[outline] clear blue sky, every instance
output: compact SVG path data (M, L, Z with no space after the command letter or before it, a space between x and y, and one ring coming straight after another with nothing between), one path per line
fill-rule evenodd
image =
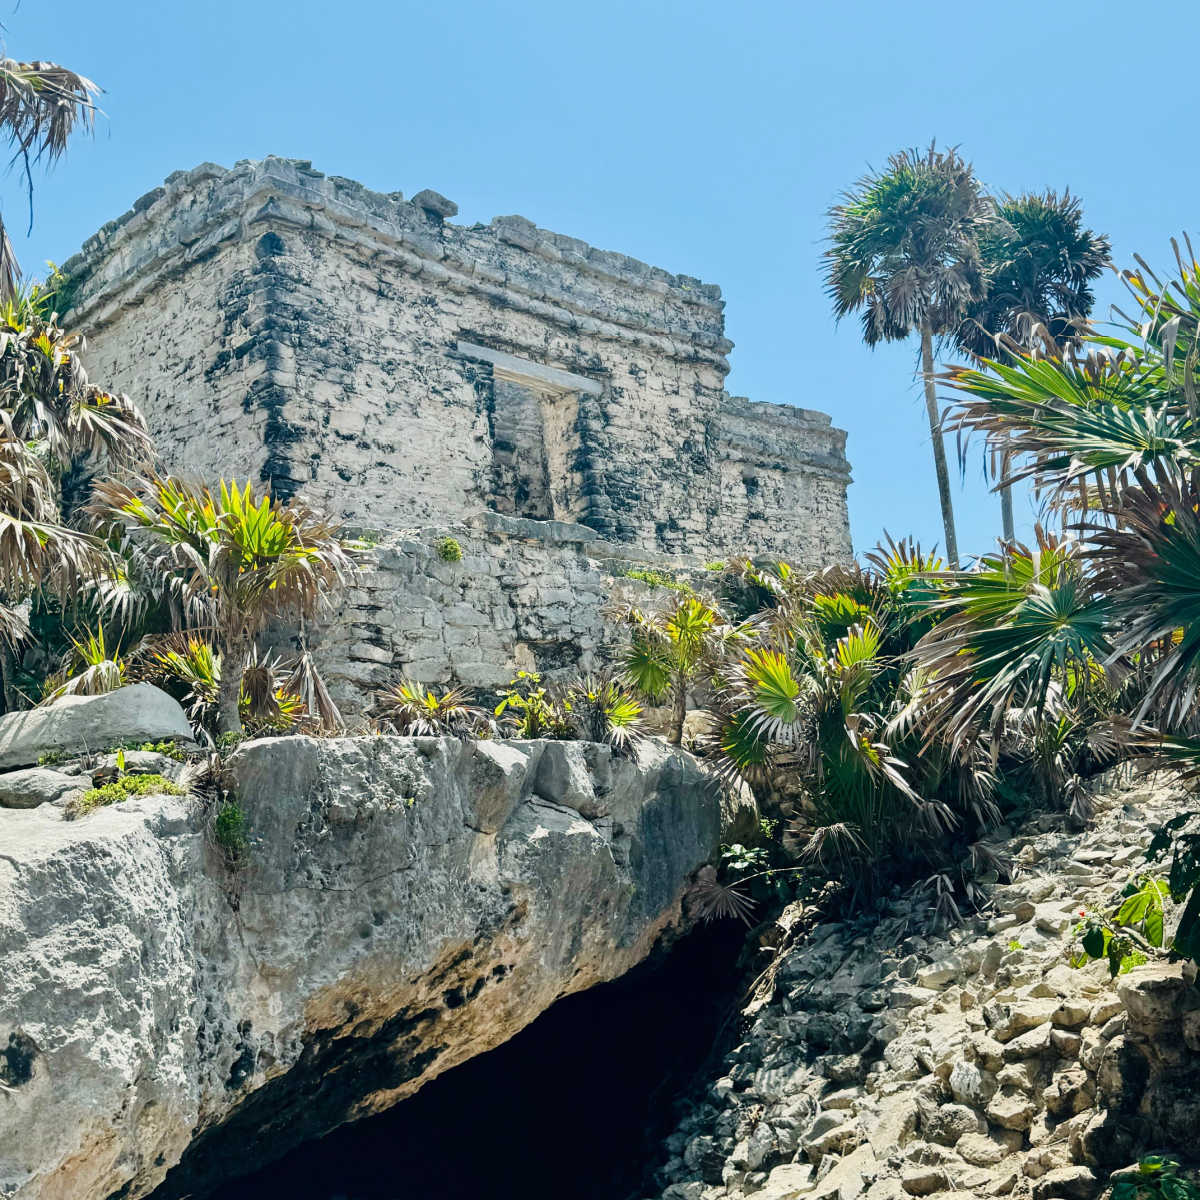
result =
M1111 235L1120 265L1136 250L1155 263L1169 262L1169 236L1195 228L1200 169L1184 147L1196 112L1194 76L1172 47L1196 45L1200 19L1194 0L1169 0L1134 15L1126 4L980 3L976 0L850 0L842 3L609 0L604 3L364 0L338 5L322 0L109 0L57 0L51 18L36 0L26 0L3 18L12 56L55 59L94 78L106 91L95 140L80 140L51 175L38 177L34 234L27 239L21 181L10 175L0 192L18 253L28 270L69 257L90 233L176 169L274 154L311 159L317 168L385 191L433 188L456 200L467 223L507 213L723 286L736 394L827 410L849 434L855 547L869 548L883 528L937 542L941 534L913 345L866 350L853 321L834 326L818 271L827 209L840 190L896 149L936 139L960 146L989 187L1013 191L1067 186L1082 196L1090 225ZM977 453L957 494L960 548L977 553L999 532L998 500L986 492ZM1116 281L1103 286L1103 307L1122 296ZM1020 497L1017 518L1030 525L1030 505Z

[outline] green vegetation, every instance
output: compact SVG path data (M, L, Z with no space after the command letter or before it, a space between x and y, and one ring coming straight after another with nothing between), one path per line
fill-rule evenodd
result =
M607 743L619 754L630 754L644 732L642 707L612 676L605 674L583 676L565 685L545 685L537 673L521 671L502 693L494 712L506 733L521 738L579 739Z
M218 810L213 825L213 836L217 845L221 850L229 867L236 868L243 865L248 856L250 847L247 818L243 810L233 800L226 800Z
M396 733L409 736L467 736L479 729L486 719L483 710L468 703L467 693L462 688L452 688L439 694L421 684L407 679L378 693L374 713L377 719Z
M1109 266L1109 240L1083 228L1079 200L1051 193L994 199L985 195L971 167L953 149L940 153L932 143L927 151L909 150L892 155L885 170L861 178L829 212L830 246L826 253L826 286L837 318L860 311L867 346L919 336L922 377L949 563L955 569L959 564L948 471L935 386L934 340L942 339L978 361L1006 359L1045 339L1060 349L1082 337L1094 299L1090 284ZM1011 507L1006 486L1002 488L1005 540L1013 539ZM995 448L1003 460L1006 447Z
M435 547L439 558L445 562L460 562L463 557L463 550L458 540L448 535L438 540Z
M184 789L160 774L129 774L98 787L94 787L84 792L77 802L77 810L81 815L89 813L96 808L117 803L135 796L159 794L184 795Z
M175 740L166 740L155 742L130 740L108 747L106 753L116 753L122 751L132 751L156 753L180 762L186 761L187 756L183 748Z
M1117 1180L1112 1187L1111 1200L1200 1200L1200 1187L1179 1175L1180 1165L1176 1160L1160 1155L1147 1155L1139 1159L1136 1177Z
M631 641L623 663L626 678L640 692L655 702L670 700L672 713L668 737L672 745L681 746L689 689L713 675L716 665L730 649L751 635L748 627L731 624L716 605L689 594L681 596L667 608L646 611L636 606L629 606L615 613L616 619L630 630Z
M634 567L618 571L618 577L633 579L647 584L652 588L662 588L687 594L691 589L686 583L663 571L647 568Z
M305 620L315 618L343 588L356 567L358 550L335 523L298 501L284 502L256 492L249 482L242 487L222 481L218 490L190 484L172 477L154 476L133 485L109 480L96 486L90 510L103 524L141 529L147 544L147 556L161 576L171 579L180 602L195 623L211 627L223 669L217 679L215 727L221 732L240 731L243 676L253 665L254 638L273 619Z

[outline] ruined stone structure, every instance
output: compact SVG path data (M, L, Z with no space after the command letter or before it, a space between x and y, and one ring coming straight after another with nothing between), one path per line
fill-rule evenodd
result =
M143 407L168 465L210 479L234 476L264 480L280 495L301 493L387 541L390 532L455 523L489 512L521 520L525 546L541 540L532 522L559 522L638 557L663 553L702 561L750 550L815 567L850 557L843 434L818 412L728 396L722 385L729 368L719 288L539 229L521 216L498 217L488 226L454 226L455 204L428 190L405 202L290 160L272 158L227 169L209 164L175 175L98 233L68 264L74 323L87 331L92 376L128 393ZM430 655L405 655L399 630L363 632L378 665L403 668ZM545 637L570 641L573 626L595 624L598 608L572 612ZM500 676L522 657L502 628L503 648L485 659ZM493 544L509 535L493 527ZM550 556L563 539L551 534Z

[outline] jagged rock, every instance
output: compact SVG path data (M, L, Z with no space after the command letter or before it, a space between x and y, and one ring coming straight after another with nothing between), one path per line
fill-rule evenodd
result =
M1094 1167L1110 1168L1127 1163L1132 1156L1136 1140L1135 1131L1127 1120L1116 1112L1104 1111L1095 1114L1072 1142L1072 1150L1076 1158Z
M1058 1118L1068 1117L1078 1114L1089 1107L1094 1097L1094 1091L1087 1072L1082 1070L1070 1070L1055 1076L1051 1083L1043 1092L1043 1101L1048 1112Z
M1152 1035L1164 1027L1180 1021L1192 995L1192 980L1196 972L1188 963L1160 963L1140 967L1118 981L1117 995L1127 1011L1131 1029Z
M64 804L69 800L82 794L88 785L88 781L50 769L34 767L0 774L0 808L26 809L35 808L42 804Z
M966 1133L986 1133L986 1124L974 1110L962 1104L950 1104L939 1107L925 1126L925 1134L932 1141L952 1148Z
M1003 1088L989 1102L985 1111L988 1121L1004 1129L1018 1131L1028 1130L1037 1111L1037 1106L1024 1092L1011 1088Z
M985 1017L991 1027L990 1031L993 1038L1002 1043L1007 1043L1019 1035L1051 1021L1059 1006L1052 999L1035 999L1006 1005L991 1006L991 1010L985 1007Z
M763 1188L755 1194L762 1200L794 1200L801 1196L810 1196L813 1189L814 1169L811 1164L790 1163L777 1166L771 1171Z
M986 1133L966 1133L955 1146L956 1151L963 1160L975 1166L984 1167L994 1166L1004 1158L1020 1149L1022 1141L1021 1134L1015 1131L1001 1129Z
M1050 1050L1052 1027L1048 1022L1017 1036L1005 1044L1003 1054L1006 1064L1043 1056Z
M34 765L44 753L52 751L68 755L103 751L114 745L129 741L192 740L191 727L179 703L160 689L146 683L140 683L98 696L66 696L45 707L0 716L0 769Z
M846 1115L842 1112L827 1112L819 1115L799 1141L804 1152L814 1163L818 1163L826 1154L843 1152L858 1141L859 1132L855 1121L845 1119Z
M140 797L69 823L36 810L0 810L0 1045L18 1038L27 1068L0 1090L0 1190L21 1200L144 1197L188 1150L174 1193L206 1192L236 1163L247 1170L266 1146L276 1154L341 1122L389 1107L441 1072L507 1039L562 995L623 974L677 923L691 874L715 852L721 840L719 797L693 758L650 741L631 762L597 746L595 778L604 780L607 817L595 823L532 787L544 745L385 737L329 739L290 737L245 744L228 764L233 795L247 816L252 842L248 869L231 877L207 840L205 815L189 797Z
M960 1059L953 1067L947 1081L952 1094L958 1102L979 1108L983 1107L995 1092L997 1085L995 1078L975 1064Z
M1034 1184L1033 1193L1034 1200L1093 1200L1098 1190L1098 1182L1092 1171L1086 1166L1067 1166L1050 1171Z
M1097 1074L1097 1088L1099 1096L1107 1107L1114 1112L1128 1114L1137 1110L1149 1076L1150 1065L1143 1051L1126 1037L1121 1036L1112 1040L1102 1054Z
M936 1166L917 1166L908 1168L902 1173L900 1182L904 1192L914 1196L925 1196L944 1191L949 1187L949 1179L944 1169Z

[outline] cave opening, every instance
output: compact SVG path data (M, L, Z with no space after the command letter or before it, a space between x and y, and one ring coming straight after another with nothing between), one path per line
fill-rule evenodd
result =
M563 1200L636 1200L656 1193L649 1176L663 1161L662 1145L726 1039L736 1033L736 1010L745 976L739 964L746 930L734 921L701 927L618 980L563 999L507 1043L452 1070L385 1113L341 1127L323 1138L303 1144L268 1166L207 1193L204 1200L389 1200L418 1196L425 1200Z

